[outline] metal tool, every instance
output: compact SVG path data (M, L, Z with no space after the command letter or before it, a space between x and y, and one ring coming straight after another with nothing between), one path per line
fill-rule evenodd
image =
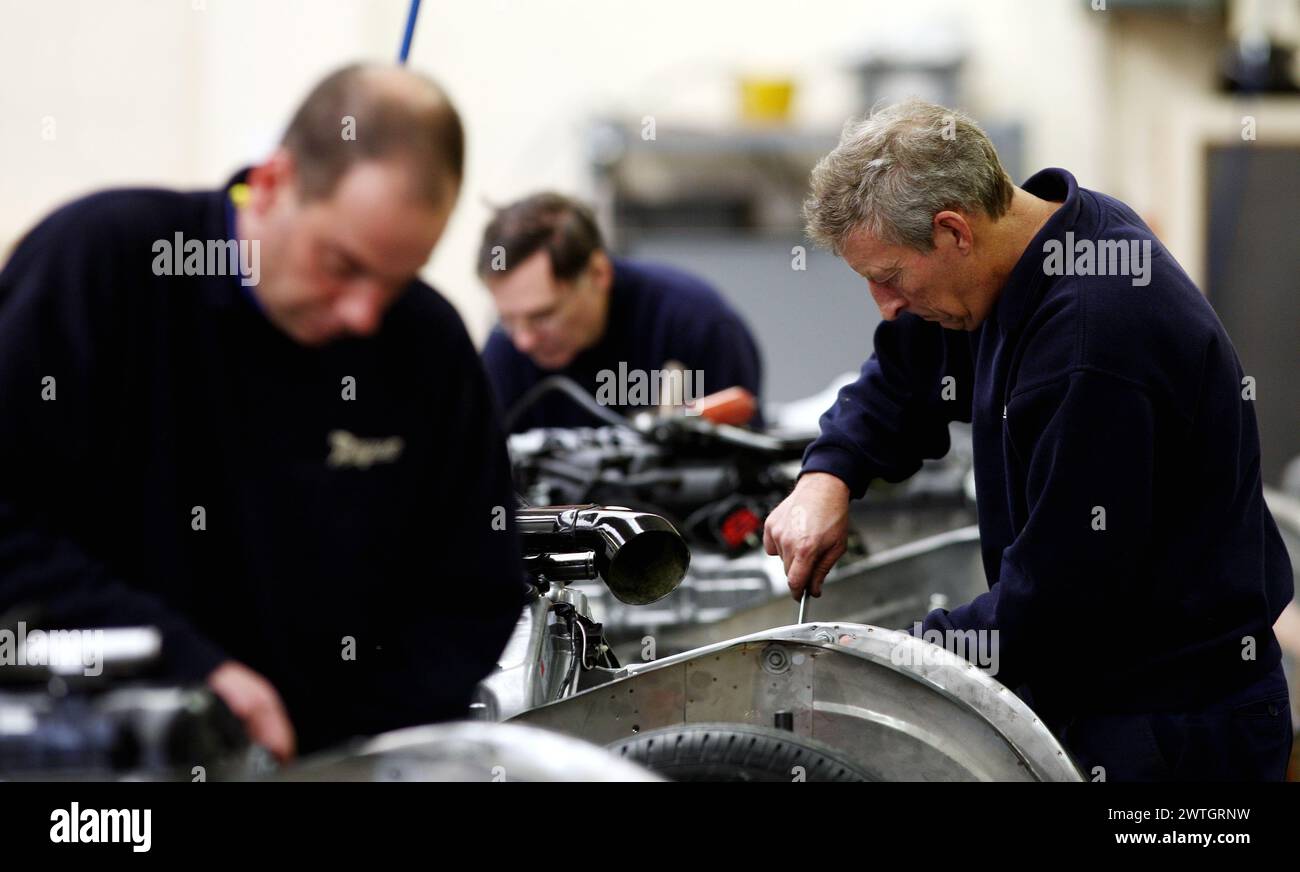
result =
M808 598L808 590L806 586L799 601L797 624L803 624L805 621L805 611Z

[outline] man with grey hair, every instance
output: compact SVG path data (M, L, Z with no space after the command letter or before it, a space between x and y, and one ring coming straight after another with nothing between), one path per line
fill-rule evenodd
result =
M981 545L989 590L966 605L930 612L913 632L950 639L985 633L998 648L999 679L1031 702L1091 779L1281 779L1292 744L1287 692L1272 624L1292 595L1291 569L1281 537L1263 502L1254 397L1226 332L1203 296L1133 209L1108 196L1079 187L1071 173L1049 168L1014 187L985 134L961 113L911 100L846 126L840 145L816 166L805 210L809 233L863 276L884 318L875 335L875 352L821 420L821 435L806 451L798 485L765 524L765 547L784 561L792 595L820 595L823 580L845 549L849 505L875 477L898 482L949 450L949 422L972 423Z

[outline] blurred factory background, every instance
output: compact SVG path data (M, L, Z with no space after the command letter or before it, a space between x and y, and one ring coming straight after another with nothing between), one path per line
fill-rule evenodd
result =
M618 252L684 265L710 279L746 314L764 349L769 400L790 400L813 393L867 356L877 315L862 281L830 255L808 249L805 270L792 267L804 242L798 212L811 164L834 145L842 122L882 100L915 94L966 109L987 127L1017 183L1044 166L1060 166L1138 209L1213 301L1258 387L1266 481L1281 485L1286 462L1300 454L1300 243L1293 218L1300 191L1300 78L1294 50L1300 42L1300 0L909 0L811 0L798 4L742 0L614 4L592 0L424 0L410 62L446 86L467 123L469 174L452 223L425 274L455 304L478 342L493 323L492 303L474 274L473 257L490 207L540 188L556 188L594 201ZM350 60L394 57L406 14L407 0L149 0L0 1L0 154L6 167L0 205L0 258L44 213L69 198L108 185L211 187L270 148L294 105L322 74Z

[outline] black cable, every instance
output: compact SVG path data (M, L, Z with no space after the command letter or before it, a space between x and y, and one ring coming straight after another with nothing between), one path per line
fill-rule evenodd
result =
M553 391L560 391L591 414L608 424L618 427L630 427L628 420L622 416L601 405L578 384L566 376L552 375L542 380L525 392L512 406L505 417L504 426L506 432L511 433L517 420L543 396Z

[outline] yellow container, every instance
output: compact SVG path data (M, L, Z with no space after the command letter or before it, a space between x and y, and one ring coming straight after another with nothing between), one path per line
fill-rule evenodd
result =
M741 95L741 113L742 119L749 122L768 123L779 123L789 121L795 88L794 80L786 78L764 77L742 77L739 82Z

